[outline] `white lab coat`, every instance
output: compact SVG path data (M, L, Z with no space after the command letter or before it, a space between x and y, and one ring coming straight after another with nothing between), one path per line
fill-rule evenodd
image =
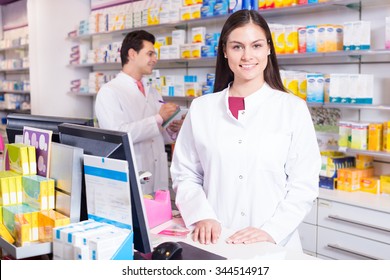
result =
M221 222L222 226L235 230L239 230L249 226L261 228L270 234L277 244L302 249L296 229L311 208L318 194L318 182L321 160L315 132L310 114L304 101L290 94L271 89L267 83L261 89L245 98L245 110L239 112L239 119L234 118L228 107L228 89L200 97L193 101L175 145L174 155L171 167L171 173L176 194L176 202L187 227L202 219L215 219Z
M129 132L132 138L137 166L139 171L150 171L152 175L150 182L142 186L144 194L150 193L156 190L168 188L168 171L167 155L165 151L165 143L171 143L172 140L164 128L158 125L155 115L159 113L161 96L155 89L143 82L146 94L146 98L139 90L134 79L121 71L116 78L107 83L102 86L97 95L95 106L96 115L101 128Z

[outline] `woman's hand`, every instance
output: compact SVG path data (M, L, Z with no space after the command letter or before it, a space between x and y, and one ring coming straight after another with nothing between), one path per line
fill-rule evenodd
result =
M195 228L193 232L193 241L195 242L199 241L199 243L204 244L217 243L221 233L221 226L219 222L215 220L211 219L205 219L207 220L202 220L198 222L195 224Z
M244 229L239 231L238 231L227 239L226 242L229 244L241 244L239 243L247 244L259 242L268 242L275 243L274 239L266 232L260 229L252 227L248 227Z

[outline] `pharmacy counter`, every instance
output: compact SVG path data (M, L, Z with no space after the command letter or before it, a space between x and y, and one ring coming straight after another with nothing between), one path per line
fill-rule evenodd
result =
M234 233L227 229L223 229L219 240L217 244L212 244L206 245L195 242L191 239L191 232L185 237L176 237L157 234L161 231L171 226L175 223L179 223L177 219L174 219L152 229L151 233L153 241L153 246L157 246L160 243L167 241L184 242L199 248L224 257L228 259L238 259L247 260L251 259L278 260L315 260L317 259L302 252L295 251L267 242L261 242L250 244L228 244L224 241Z

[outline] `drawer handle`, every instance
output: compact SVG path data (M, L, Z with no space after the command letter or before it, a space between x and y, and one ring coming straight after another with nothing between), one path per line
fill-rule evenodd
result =
M384 227L380 227L380 226L363 223L358 221L345 218L341 217L337 215L328 215L328 218L336 220L341 221L358 225L363 226L369 228L370 228L387 232L390 232L390 229Z
M381 259L365 254L360 252L345 248L340 246L336 244L327 244L327 247L337 250L349 253L355 255L363 257L368 259L375 260L381 260Z

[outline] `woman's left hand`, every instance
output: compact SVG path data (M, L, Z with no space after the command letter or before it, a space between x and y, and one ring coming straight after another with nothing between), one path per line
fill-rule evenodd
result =
M226 242L229 244L247 244L259 242L268 242L275 243L274 239L266 232L260 229L252 227L248 227L239 231L238 231L227 239Z

